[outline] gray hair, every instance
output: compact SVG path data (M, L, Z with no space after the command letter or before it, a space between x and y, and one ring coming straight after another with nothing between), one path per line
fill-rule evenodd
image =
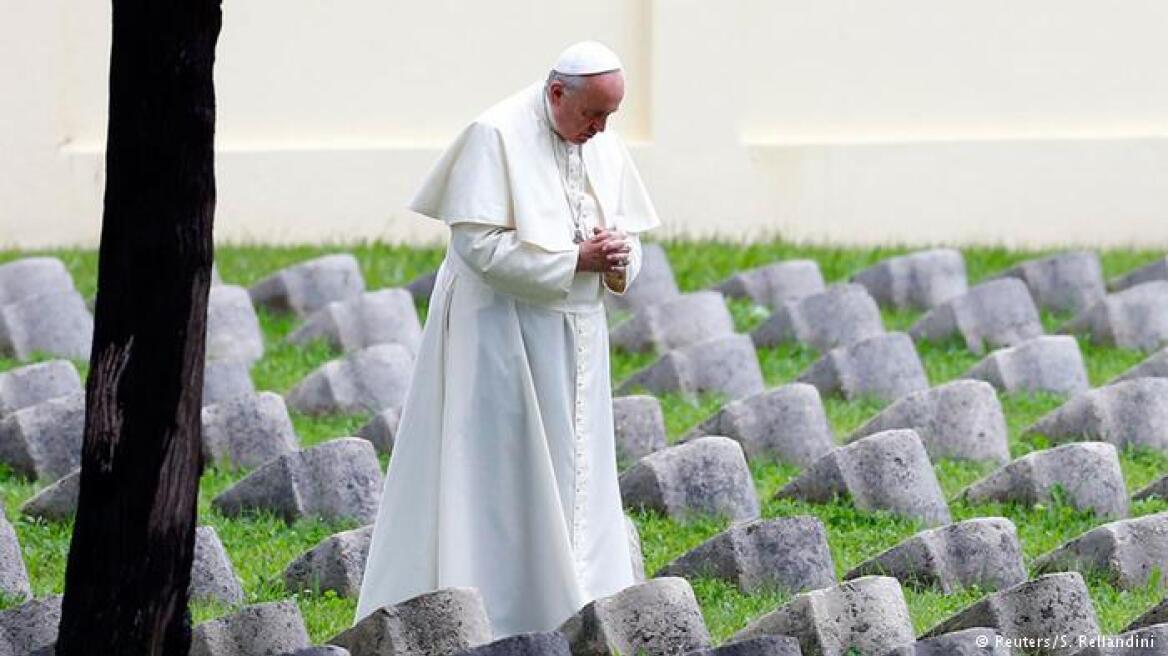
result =
M586 76L580 75L572 75L564 74L554 70L550 70L545 85L545 90L549 88L552 82L558 81L562 83L566 92L573 92L583 88L586 82Z

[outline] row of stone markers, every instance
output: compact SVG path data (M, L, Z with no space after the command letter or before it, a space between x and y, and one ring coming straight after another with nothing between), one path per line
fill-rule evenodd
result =
M890 401L928 386L913 340L939 341L957 336L974 353L998 348L966 375L986 380L1007 391L1047 391L1064 394L1084 391L1088 380L1077 345L1070 337L1045 336L1037 307L1077 314L1062 327L1062 332L1084 332L1098 343L1129 348L1152 349L1168 344L1168 280L1155 278L1165 270L1164 259L1113 282L1114 293L1108 295L1096 253L1072 252L1024 262L976 286L967 287L964 259L958 250L925 251L888 259L852 276L852 282L826 286L814 260L780 262L737 274L710 291L679 293L664 250L652 244L646 246L641 278L624 297L608 296L611 305L632 310L632 317L612 328L611 342L618 349L662 352L658 361L629 378L620 389L623 394L640 386L654 393L677 391L688 395L715 391L736 399L761 389L761 378L751 346L771 346L785 342L799 342L824 353L800 378L827 392L839 392L849 399L870 395ZM751 333L751 343L736 334L722 295L746 297L774 308L769 318ZM885 333L879 307L923 309L927 312L906 333Z
M1063 446L1030 454L1010 464L1006 420L994 387L984 381L960 379L902 396L854 431L846 440L853 447L864 437L898 429L913 431L929 458L995 462L1004 467L969 493L985 500L1015 499L1028 484L1034 504L1054 485L1062 485L1076 505L1108 512L1126 507L1118 465L1117 447L1140 446L1168 452L1168 377L1135 377L1079 393L1034 423L1024 434L1041 434ZM736 440L748 459L764 457L803 467L838 469L823 458L846 458L846 451L837 448L818 389L802 382L771 388L728 403L681 438L681 444L710 434ZM619 396L614 399L614 425L618 458L624 463L666 449L664 420L659 401L653 396ZM1071 463L1090 459L1099 476L1085 479L1076 476L1072 464L1054 466L1059 462ZM1118 481L1118 487L1102 498L1097 487ZM1112 499L1101 506L1098 499Z
M1007 586L951 616L916 639L900 580L884 575L858 575L838 583L796 594L792 599L751 622L722 645L714 647L691 586L685 578L665 574L588 603L554 631L522 634L494 640L480 594L473 588L443 588L378 609L322 646L311 647L300 612L292 600L246 606L233 614L201 624L193 629L192 656L250 656L254 654L347 654L369 656L426 654L440 656L552 655L605 656L613 653L661 655L826 654L1028 654L1164 654L1157 641L1168 639L1168 624L1163 624L1168 603L1157 606L1131 624L1125 634L1110 639L1141 645L1127 650L1092 648L1089 643L1103 639L1086 585L1078 572L1043 575ZM59 612L59 599L50 597L0 614L0 629L14 647L9 653L48 653Z
M892 423L892 428L861 427L845 447L829 446L774 496L824 504L838 497L848 498L862 511L885 511L936 526L950 521L949 509L936 476L924 434L955 425L936 422L929 413L898 415L900 408L894 405L868 424ZM648 508L682 521L695 514L724 514L739 520L758 517L759 507L744 448L731 437L708 434L651 452L620 474L621 495L626 506ZM1129 501L1116 446L1107 442L1077 442L1030 453L1007 463L1007 452L982 454L984 459L1006 463L957 494L969 503L1008 502L1030 505L1049 503L1058 488L1071 506L1107 517L1127 517ZM1159 482L1135 495L1138 500L1158 493L1163 483ZM985 435L997 430L1004 446L1004 425L988 426ZM935 432L936 437L964 434ZM1159 402L1168 403L1168 393ZM1168 385L1168 380L1153 380Z
M1168 280L1168 256L1112 280L1105 285L1098 255L1092 252L1069 252L1019 263L990 279L1014 278L1023 281L1038 306L1059 313L1076 313L1087 309L1106 297L1108 292L1121 292L1147 282ZM960 252L952 249L935 249L889 258L852 275L849 281L863 286L881 307L927 311L937 308L969 291L964 260ZM758 304L777 308L790 301L824 291L826 286L814 260L787 260L736 273L717 287L728 296L749 298ZM665 261L662 252L655 252L652 258L646 256L645 267L660 267ZM651 279L661 279L665 274L652 271ZM666 282L658 292L670 292Z

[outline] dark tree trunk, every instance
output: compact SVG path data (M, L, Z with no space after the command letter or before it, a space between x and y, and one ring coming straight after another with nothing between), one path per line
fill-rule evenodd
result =
M202 469L200 423L207 302L213 253L212 233L215 193L213 150L215 102L212 72L221 19L220 0L113 0L113 33L110 72L106 180L95 312L95 329L86 394L86 413L79 502L68 560L57 655L187 655L191 636L187 600L193 551L198 484Z

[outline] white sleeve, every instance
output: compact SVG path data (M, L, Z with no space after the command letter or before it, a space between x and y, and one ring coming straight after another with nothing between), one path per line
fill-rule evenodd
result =
M641 247L638 235L633 232L626 236L630 246L629 262L623 275L606 274L603 276L605 287L614 294L623 295L635 279L641 267L642 255Z
M570 292L577 264L578 250L551 252L519 240L514 229L469 222L460 222L451 226L450 246L469 266L482 275L486 282L498 291L534 302L565 299Z

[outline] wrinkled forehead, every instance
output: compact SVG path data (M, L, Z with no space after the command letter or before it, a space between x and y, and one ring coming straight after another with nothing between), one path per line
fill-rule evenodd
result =
M599 111L612 112L618 109L624 95L624 76L620 70L587 77L582 96L582 100L589 108Z

